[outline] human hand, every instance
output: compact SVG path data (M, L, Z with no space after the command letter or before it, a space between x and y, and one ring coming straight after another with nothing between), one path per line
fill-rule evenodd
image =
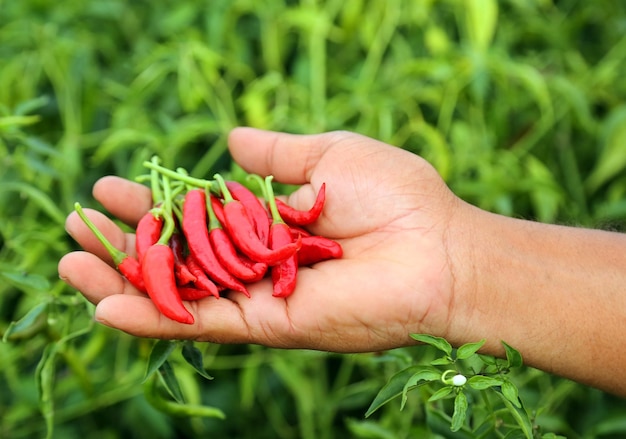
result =
M161 315L148 297L136 291L116 272L104 250L74 213L67 218L66 230L86 251L67 254L59 263L59 275L97 305L95 317L100 322L137 336L173 339L190 339L220 343L252 343L285 348L308 348L341 352L375 351L411 344L410 333L422 332L450 336L454 295L454 266L447 246L450 220L464 204L450 192L435 170L424 160L411 153L356 134L341 132L302 136L239 128L230 133L229 145L233 158L248 172L264 175L272 174L279 182L302 185L287 201L297 208L304 209L311 205L321 184L326 181L327 199L321 218L310 227L312 232L338 240L344 249L344 257L299 269L296 291L286 299L273 298L271 280L267 279L249 286L251 298L233 292L220 299L208 298L186 304L197 322L192 325L179 324ZM150 207L151 199L148 187L116 177L104 177L94 186L94 196L111 213L132 227ZM88 211L89 215L114 245L132 255L135 236L126 234L111 221L96 211Z

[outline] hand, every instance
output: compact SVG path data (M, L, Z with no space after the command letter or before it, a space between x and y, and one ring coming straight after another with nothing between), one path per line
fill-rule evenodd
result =
M68 216L66 230L86 251L67 254L59 263L59 275L97 305L95 318L100 322L137 336L173 339L191 339L221 343L252 343L285 348L308 348L341 352L375 351L411 344L410 333L421 332L449 336L453 298L453 268L447 246L448 225L457 210L465 206L448 189L437 173L426 161L411 153L356 134L341 132L307 136L290 135L238 127L230 134L229 143L232 156L248 172L274 176L277 182L304 185L289 197L288 203L304 210L311 205L321 184L326 181L327 200L322 216L311 228L313 232L338 240L344 248L344 257L299 270L296 292L285 300L271 297L271 281L267 279L250 286L251 299L234 292L218 300L211 298L186 304L196 319L195 325L178 324L161 315L146 296L134 290L113 268L107 254L75 214ZM94 197L111 213L132 227L150 207L150 193L147 187L116 177L104 177L94 186ZM97 212L88 210L89 215L116 247L133 254L134 236L126 234L111 221Z

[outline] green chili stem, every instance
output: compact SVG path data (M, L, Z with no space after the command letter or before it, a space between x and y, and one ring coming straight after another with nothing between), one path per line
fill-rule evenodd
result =
M79 216L96 237L102 244L106 249L112 258L115 265L117 266L121 264L122 262L128 255L122 251L114 247L113 245L102 233L89 218L85 214L80 203L76 202L74 205L75 210Z
M175 230L175 224L173 216L173 209L172 205L173 201L173 196L169 178L163 174L161 179L163 186L164 197L163 206L163 216L164 224L162 232L157 244L167 245L171 237Z
M234 201L234 199L229 191L223 178L220 174L215 174L214 177L215 181L216 181L220 191L223 199L224 199L225 203L228 203Z
M156 170L151 170L150 176L152 196L153 200L153 205L156 205L163 201L163 193L160 186L159 176ZM159 162L159 158L155 155L150 162L158 166Z
M279 223L284 223L284 222L279 212L276 204L275 197L272 185L273 176L270 175L265 178L265 188L264 192L267 202L269 206L273 221L274 224Z
M210 180L195 178L185 174L177 172L154 163L147 161L142 164L147 168L156 171L162 175L188 184L195 187L199 187L203 188L212 186L216 183Z
M209 231L217 228L223 228L217 217L212 205L210 189L206 188L205 190L206 202L206 207L208 215L209 221Z
M246 180L249 181L253 181L257 183L261 191L261 194L264 199L267 200L267 194L265 186L265 183L263 178L257 174L250 174L246 176Z

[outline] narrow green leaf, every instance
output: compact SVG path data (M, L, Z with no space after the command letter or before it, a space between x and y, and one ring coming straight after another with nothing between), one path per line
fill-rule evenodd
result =
M180 404L184 404L184 397L181 390L180 385L173 369L169 361L165 361L159 368L158 370L163 382L165 387L173 398Z
M411 337L417 341L430 345L444 352L448 356L450 356L452 352L452 347L447 340L443 338L426 334L410 334Z
M158 340L154 345L151 351L144 379L144 381L160 368L167 360L172 351L174 350L177 344L175 341L167 340Z
M406 381L424 366L412 366L400 371L391 377L387 383L381 389L376 396L364 416L368 417L382 406L402 394Z
M19 320L11 322L7 328L3 336L3 341L6 342L9 338L17 336L21 333L28 331L38 320L38 319L48 308L48 301L39 304L32 308Z
M500 386L503 384L503 380L494 377L479 375L474 375L468 379L468 385L476 390L483 390L492 387L496 386Z
M454 405L454 410L452 418L451 426L451 430L456 432L461 429L465 421L468 407L468 403L466 395L462 392L458 392L455 398Z
M454 388L453 386L445 386L440 389L433 394L428 400L428 402L432 402L441 399L445 398L453 392Z
M203 362L203 356L200 350L194 345L193 341L189 340L183 344L182 350L182 354L185 360L202 376L207 379L211 380L214 378L207 373L204 367Z
M34 187L24 183L18 182L4 182L0 188L0 191L5 192L11 192L9 191L17 192L22 196L30 198L37 205L52 219L59 224L64 224L65 220L65 215L59 208L57 203L50 198L50 196L44 192Z
M408 379L402 391L401 411L403 409L406 403L407 399L407 395L409 391L418 386L419 381L438 381L441 377L441 372L433 368L427 367L423 367Z
M440 366L449 365L453 363L454 362L451 358L447 356L442 356L444 357L441 357L431 361L430 364L434 366Z
M518 390L516 386L512 382L508 380L504 380L501 386L501 390L504 397L512 403L516 408L521 408L521 404L519 398Z
M45 291L50 289L50 284L47 278L40 275L20 272L14 272L2 271L0 275L16 287L21 288L33 289L39 291Z
M226 417L222 410L214 407L194 404L182 404L167 399L158 392L157 385L159 381L158 377L154 376L144 384L144 394L147 401L158 410L169 415L180 417L200 417L224 419Z
M518 351L503 341L501 342L505 349L507 361L507 365L509 368L520 367L523 365L523 359L519 351Z
M459 347L456 352L456 359L466 359L473 355L485 344L486 340L484 338L478 342L465 344Z

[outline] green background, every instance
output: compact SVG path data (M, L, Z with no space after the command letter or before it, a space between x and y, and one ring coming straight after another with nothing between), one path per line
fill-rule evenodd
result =
M75 201L97 209L90 188L101 175L112 174L133 178L143 173L141 162L157 153L167 166L184 166L197 176L238 169L229 161L224 140L230 128L241 125L300 133L313 133L339 129L356 131L422 155L434 164L451 188L464 199L489 211L541 221L622 230L626 221L626 3L618 1L480 0L411 1L343 0L88 1L0 0L0 332L7 336L0 346L0 437L18 438L52 436L61 438L180 437L327 438L338 437L387 438L451 436L444 406L423 404L433 390L415 392L402 412L393 401L365 420L363 413L394 371L429 358L428 348L402 349L381 354L337 355L319 352L271 350L255 346L197 345L214 380L204 381L175 351L171 360L187 402L216 406L227 414L226 421L161 413L145 401L142 382L153 341L138 339L92 324L92 306L58 279L56 265L61 256L77 246L65 233L63 224ZM615 397L530 369L524 369L514 378L540 429L574 437L619 437L626 432L626 404ZM488 407L488 401L476 399L475 407Z

